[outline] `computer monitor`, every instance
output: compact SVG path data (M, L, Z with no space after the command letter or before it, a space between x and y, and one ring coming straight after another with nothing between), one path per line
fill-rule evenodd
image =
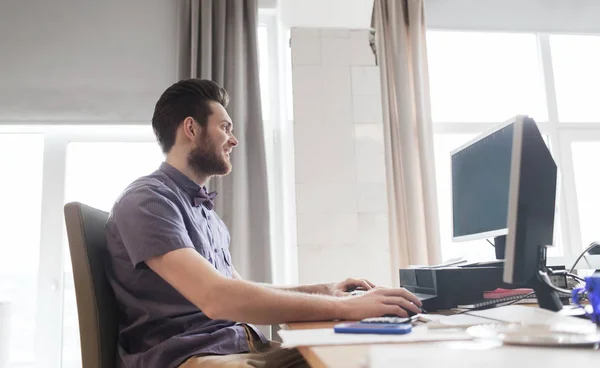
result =
M494 238L494 243L497 259L504 259L506 235L508 231L507 223L511 160L514 132L514 120L509 120L490 131L480 136L451 152L452 209L453 223L453 242Z
M515 124L512 154L507 225L509 230L507 236L503 281L511 284L533 287L540 307L552 310L560 310L562 305L551 281L546 273L546 247L552 245L554 227L557 184L557 166L534 120L527 117L517 117Z
M505 240L505 245L503 282L514 285L530 287L535 290L540 307L558 311L562 305L546 273L546 247L552 245L557 181L557 167L534 120L526 116L516 116L492 131L479 137L452 153L452 179L454 240L481 239L492 237ZM501 257L497 245L497 258Z

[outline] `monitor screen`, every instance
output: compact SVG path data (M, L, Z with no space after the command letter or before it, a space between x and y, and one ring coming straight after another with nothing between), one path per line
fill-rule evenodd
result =
M490 238L507 234L507 223L512 147L514 128L514 123L503 124L499 129L479 137L451 154L452 182L453 239L457 241Z

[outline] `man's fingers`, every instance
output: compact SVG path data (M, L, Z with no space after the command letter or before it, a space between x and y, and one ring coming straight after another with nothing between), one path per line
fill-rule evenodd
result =
M400 307L396 305L387 305L385 309L385 313L384 314L396 315L402 317L408 317L408 313L403 309Z
M357 280L358 282L358 286L364 288L365 290L369 290L373 288L375 286L373 286L368 282L365 280Z
M403 288L395 288L393 289L383 289L383 295L393 297L401 297L415 304L420 307L421 305L422 307L422 302L413 294L407 290Z
M370 281L365 279L366 280L362 280L364 281L368 284L370 284L368 285L372 288L374 288L377 286L371 282Z
M388 304L400 306L401 308L405 310L409 310L417 314L421 313L421 311L419 307L405 299L401 297L387 297L383 300L384 304Z
M373 288L366 280L358 279L350 279L352 278L345 280L345 288L346 290L350 288L361 288L365 290L369 290Z

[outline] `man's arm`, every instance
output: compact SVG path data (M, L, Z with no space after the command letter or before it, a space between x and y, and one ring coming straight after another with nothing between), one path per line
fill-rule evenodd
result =
M410 293L403 289L376 289L357 297L337 298L328 296L299 293L265 287L254 283L236 279L230 279L223 276L205 259L195 249L183 248L146 260L147 265L205 313L210 319L222 319L259 324L271 324L294 321L345 319L359 319L387 314L407 315L405 309L410 309L417 313L420 309L413 304L421 305L420 301Z
M264 284L260 285L277 290L283 290L293 292L311 294L332 295L331 291L328 286L328 284L317 284L295 285L282 285Z
M343 281L334 283L311 284L303 285L295 285L291 286L287 285L259 284L273 289L312 294L317 294L335 296L344 296L351 290L357 289L370 290L376 286L368 280L349 278ZM233 273L233 277L238 280L244 280L234 268Z

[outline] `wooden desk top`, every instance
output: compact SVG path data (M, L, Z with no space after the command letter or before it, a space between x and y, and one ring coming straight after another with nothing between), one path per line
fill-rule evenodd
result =
M357 345L317 346L307 347L299 347L298 349L312 367L321 368L355 368L364 367L364 363L369 349L372 345L367 344ZM309 329L332 328L336 324L342 321L318 321L316 322L292 322L280 325L282 329L293 330ZM442 314L451 314L456 312L446 311L441 311ZM380 345L390 345L388 344L377 344ZM343 321L346 322L354 322L352 321Z
M354 345L319 346L305 347L298 347L299 351L309 363L311 367L318 368L363 368L369 351L373 344L356 344ZM281 325L282 329L296 330L305 329L331 328L341 321L322 321L320 322L303 322L289 323ZM377 344L377 346L395 345L397 344ZM343 321L347 323L353 321Z
M522 347L505 345L491 352L501 364L504 359L506 363L520 365L521 362L537 362L546 365L550 362L568 365L573 359L595 365L600 357L600 351L591 349L571 348L563 347L559 349L554 348ZM300 352L312 367L321 368L361 368L366 366L366 362L370 348L376 345L371 344L357 345L350 345L299 347ZM410 344L407 353L414 350L419 351L430 360L435 360L435 356L427 356L428 352L432 349L434 344L439 356L452 356L457 354L456 342L447 341L434 343L428 342ZM304 329L331 328L340 321L323 321L321 322L307 322L289 323L281 325L282 329L296 330ZM459 359L454 366L464 368L466 362ZM376 344L380 346L398 346L398 344ZM478 367L485 364L480 364L476 362L471 362ZM495 365L489 368L501 367L499 365Z
M351 345L347 346L333 346L311 347L299 347L298 349L303 356L307 360L311 367L322 368L359 368L366 357L370 345ZM284 329L294 330L305 329L332 328L335 324L341 322L325 321L320 322L304 322L288 323L281 326Z

